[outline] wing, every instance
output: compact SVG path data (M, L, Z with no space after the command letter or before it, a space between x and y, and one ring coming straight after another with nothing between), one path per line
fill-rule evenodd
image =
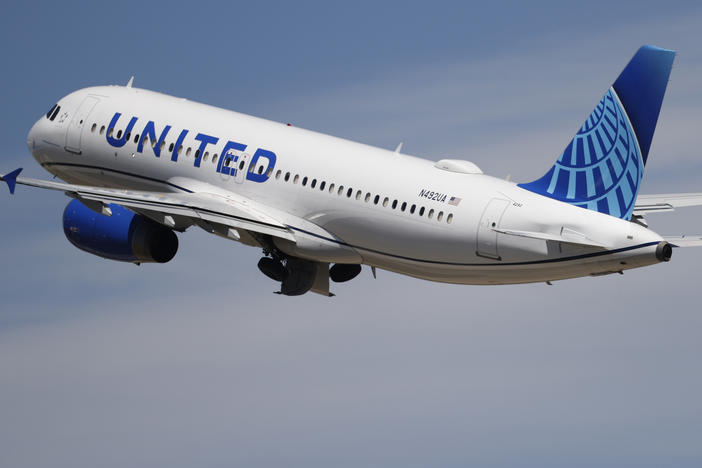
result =
M638 195L634 210L634 215L643 215L649 213L667 211L671 211L676 208L702 205L702 193L681 193L677 194Z
M68 196L78 199L90 208L107 216L112 214L108 204L115 203L145 215L173 229L182 230L195 224L211 232L237 240L241 240L241 231L273 236L296 242L293 231L285 224L269 214L272 210L263 205L231 192L217 193L215 187L213 192L179 193L139 191L113 189L76 185L66 183L19 177L19 169L0 178L7 183L12 193L17 184L64 192Z

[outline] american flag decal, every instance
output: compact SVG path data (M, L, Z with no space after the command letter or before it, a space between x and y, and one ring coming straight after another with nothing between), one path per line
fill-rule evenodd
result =
M448 202L449 205L458 206L462 199L458 197L451 197Z

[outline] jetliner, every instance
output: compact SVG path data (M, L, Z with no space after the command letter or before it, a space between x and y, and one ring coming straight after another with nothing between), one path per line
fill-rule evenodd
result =
M33 157L44 169L66 182L37 180L18 176L21 168L2 176L13 194L16 184L61 191L71 198L63 214L64 235L78 248L103 258L139 264L169 262L178 251L178 234L192 227L263 250L258 269L281 285L279 293L293 297L310 291L330 297L330 281L343 282L358 276L362 265L387 270L432 281L465 284L505 284L539 282L616 273L670 260L673 247L702 245L702 237L665 238L647 228L646 213L702 204L702 194L637 195L674 58L673 51L645 45L639 49L548 172L536 181L517 183L485 175L472 161L445 159L436 162L369 146L131 86L99 86L78 90L60 99L30 130L26 141Z

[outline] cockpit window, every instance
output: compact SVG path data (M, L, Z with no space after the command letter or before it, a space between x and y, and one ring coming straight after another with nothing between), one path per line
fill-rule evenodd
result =
M53 122L59 112L61 107L57 105L55 109L51 115L50 120Z
M54 104L51 108L46 114L46 117L47 119L50 118L51 115L57 106L57 104Z

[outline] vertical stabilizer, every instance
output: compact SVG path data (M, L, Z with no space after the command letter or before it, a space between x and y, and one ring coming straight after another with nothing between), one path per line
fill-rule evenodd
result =
M633 211L670 73L675 53L669 50L646 45L640 48L552 167L544 176L535 181L518 185L523 188L548 197L624 219L630 219Z

